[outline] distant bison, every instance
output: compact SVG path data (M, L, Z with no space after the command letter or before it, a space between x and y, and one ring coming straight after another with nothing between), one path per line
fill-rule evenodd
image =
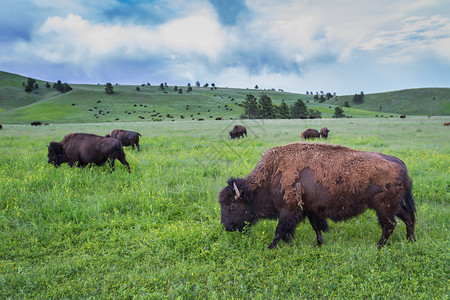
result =
M328 134L330 131L327 127L323 127L322 129L321 127L320 133L321 137L325 139L327 139L328 135Z
M445 124L444 122L444 126L450 126L450 122L446 122ZM0 124L0 126L1 126L1 125Z
M232 131L229 132L231 139L243 137L245 136L243 135L247 136L247 131L245 127L240 125L235 125L232 130Z
M368 208L374 209L382 229L382 234L378 244L380 248L384 246L396 227L395 217L400 218L406 225L407 238L414 241L415 207L411 192L412 183L408 175L407 168L403 161L395 157L375 152L367 152L355 150L341 146L318 143L294 143L267 150L252 172L244 178L231 178L219 194L219 201L221 213L221 222L227 231L237 230L242 231L247 224L251 225L260 219L278 219L275 236L268 248L275 248L280 239L287 241L294 236L297 224L307 217L316 233L318 246L323 243L322 231L328 231L327 219L342 221L361 214Z
M112 130L110 134L106 135L106 137L111 137L120 140L123 146L132 146L132 150L134 150L136 144L136 146L139 152L140 151L139 138L140 135L141 137L141 134L137 132L124 130L120 129L114 129L116 130Z
M48 162L58 167L63 163L68 163L71 168L76 162L80 168L92 164L101 165L108 161L112 172L115 168L114 163L117 158L131 173L129 164L126 160L126 157L121 143L118 139L104 137L96 135L84 133L73 133L65 136L61 142L51 142L48 146Z
M305 129L301 134L301 138L307 140L305 139L318 138L320 137L320 132L315 129Z
M407 115L401 115L400 118L402 118L402 119L407 117L405 116Z
M39 121L33 121L31 124L31 126L40 126L43 124Z
M0 130L2 130L2 124L0 124Z

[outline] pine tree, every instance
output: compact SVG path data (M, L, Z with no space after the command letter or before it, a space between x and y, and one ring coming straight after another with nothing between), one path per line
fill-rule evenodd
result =
M304 102L300 99L298 99L290 108L290 114L291 118L299 118L303 116L307 116L307 107Z
M261 117L264 119L273 119L275 116L274 109L271 98L265 94L263 94L260 96L259 103L259 108L261 113Z
M285 102L283 101L282 101L279 107L279 113L278 111L279 117L279 118L284 119L288 119L290 117L290 113L289 108Z

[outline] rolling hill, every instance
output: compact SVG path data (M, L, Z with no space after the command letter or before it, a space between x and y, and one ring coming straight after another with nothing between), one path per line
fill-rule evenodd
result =
M216 118L227 119L237 119L245 110L239 105L248 93L258 97L262 94L266 94L272 99L273 103L278 105L283 101L289 105L301 98L309 108L319 110L324 118L332 117L335 107L343 105L347 100L351 108L344 108L344 112L347 116L358 117L374 117L381 114L390 115L394 114L425 115L450 115L450 88L435 88L417 89L365 95L364 103L357 105L352 103L352 95L335 97L322 103L313 100L313 96L309 95L265 90L225 88L199 88L193 87L193 91L188 93L186 87L180 87L184 92L180 94L172 85L162 90L158 86L140 85L114 85L114 94L106 95L104 85L71 85L73 90L63 94L52 88L45 88L46 81L37 80L39 88L30 93L24 91L23 84L28 78L18 75L4 72L0 72L0 123L28 123L35 120L54 123L79 123L123 121L130 122L155 121L216 120Z

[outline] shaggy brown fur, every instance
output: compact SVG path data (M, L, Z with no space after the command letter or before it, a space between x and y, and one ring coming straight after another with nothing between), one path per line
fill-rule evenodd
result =
M140 151L139 138L140 135L141 137L141 134L137 132L124 130L120 129L114 129L116 130L112 130L110 134L106 135L106 137L110 137L118 139L122 144L124 146L132 146L132 150L134 150L136 145L138 152Z
M323 127L322 129L321 127L320 133L321 137L325 139L327 139L328 135L328 134L330 131L327 127Z
M233 131L229 132L231 139L243 137L245 136L243 135L247 136L247 131L245 127L240 125L235 125L232 130Z
M450 122L446 122L445 124L444 122L444 126L450 126Z
M130 173L130 167L125 155L121 142L117 139L99 136L98 135L83 133L73 133L65 136L61 142L51 142L48 146L48 162L58 167L63 163L68 163L71 168L76 163L80 168L92 164L101 165L108 161L112 172L115 168L115 159L118 159L122 164L126 166Z
M321 232L328 229L326 218L338 221L348 219L361 213L369 207L376 211L383 232L378 244L381 248L395 229L395 215L403 220L407 227L407 236L410 240L414 239L415 205L411 195L411 181L408 176L406 165L398 158L375 152L364 152L341 146L318 143L294 143L266 150L254 169L246 178L229 180L229 186L223 189L219 195L222 222L228 230L242 230L246 222L252 223L261 218L279 218L275 237L269 248L275 247L280 239L287 240L294 234L296 225L306 216L316 232L318 245L323 243Z
M354 194L362 193L370 184L376 184L383 187L387 184L396 182L401 166L380 158L380 154L375 152L364 152L341 146L316 143L293 143L270 149L264 153L256 167L247 177L251 186L255 188L264 185L267 180L272 181L276 176L281 175L280 182L285 201L302 205L301 192L296 185L300 170L308 168L315 172L315 181L320 183L333 195L338 198L347 196L349 191Z
M318 138L320 137L320 133L317 130L313 129L307 129L301 133L301 138L307 140L305 139Z

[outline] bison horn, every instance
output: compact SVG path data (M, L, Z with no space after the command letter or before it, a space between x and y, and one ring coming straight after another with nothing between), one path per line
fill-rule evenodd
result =
M45 145L49 148L52 148L48 145Z
M236 199L240 198L240 194L239 190L236 185L237 184L233 183L233 187L236 194L235 199L238 200Z

